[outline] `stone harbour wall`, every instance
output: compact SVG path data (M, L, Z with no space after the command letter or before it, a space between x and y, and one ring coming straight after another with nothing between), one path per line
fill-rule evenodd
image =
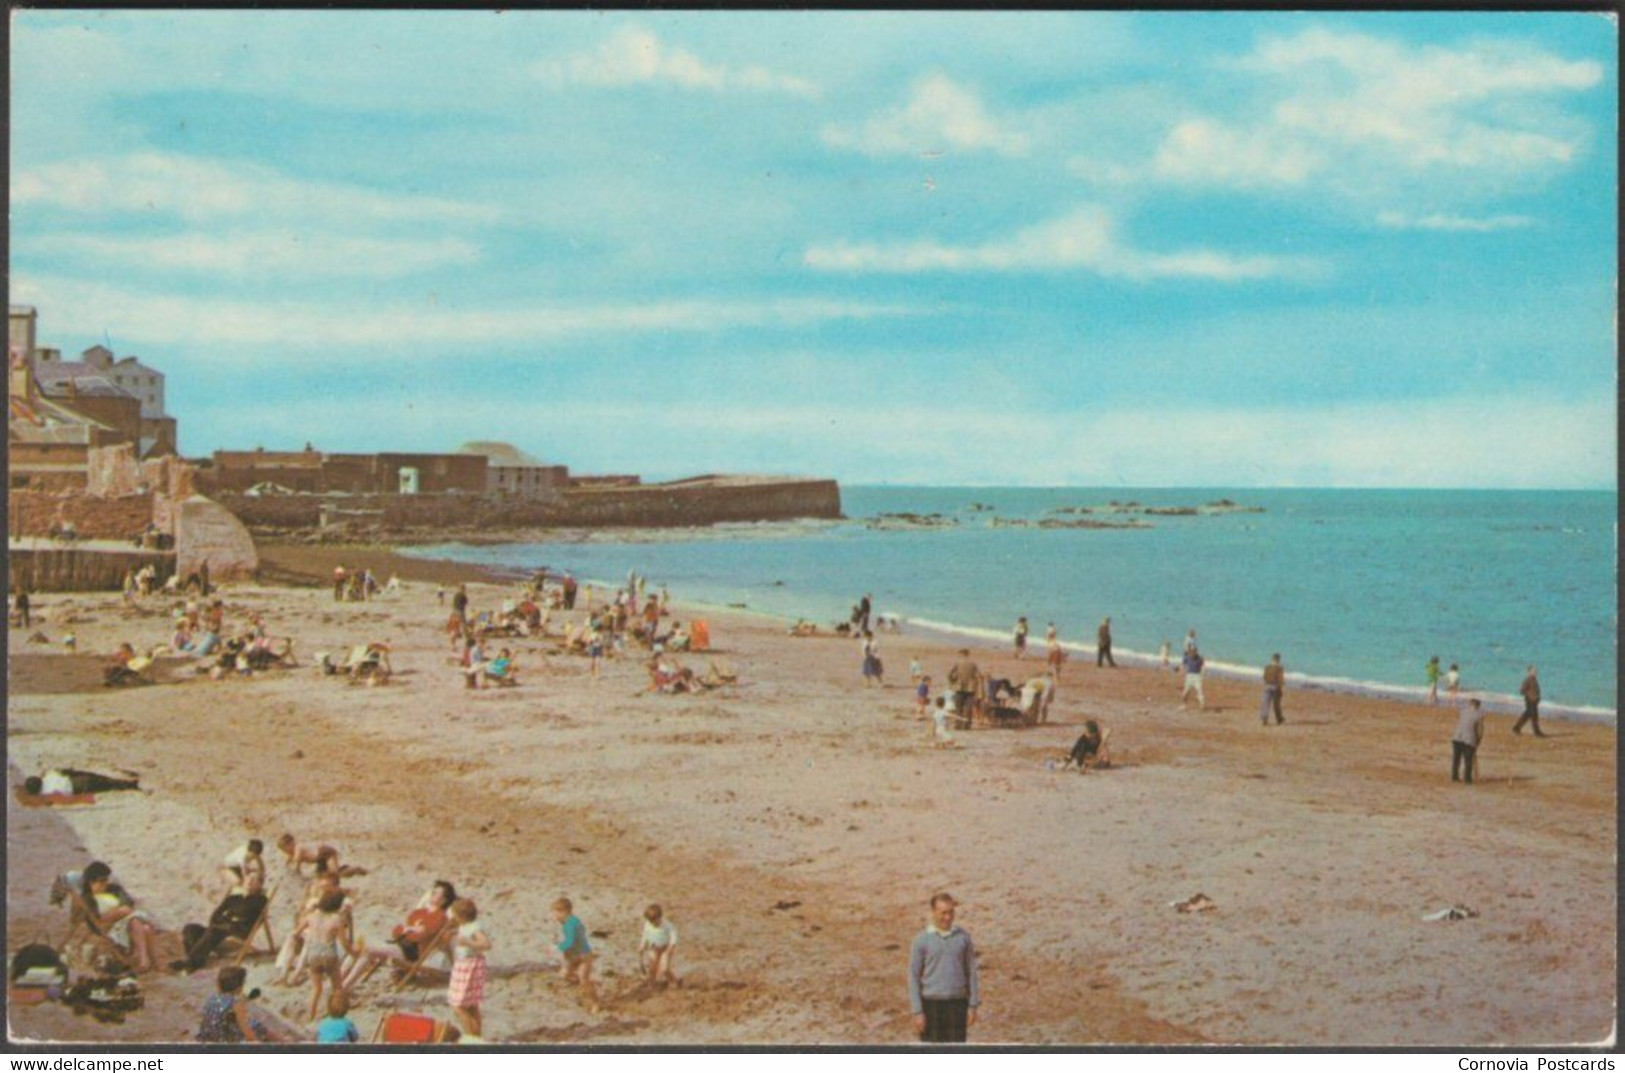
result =
M127 571L139 570L150 563L155 566L160 584L175 572L175 556L171 553L135 550L123 551L92 550L77 548L29 548L11 547L8 556L8 575L11 586L21 586L30 591L72 592L120 590Z
M253 530L315 530L321 525L324 504L335 519L344 520L346 512L358 527L387 529L508 529L562 527L621 527L702 526L716 523L840 517L840 490L834 480L788 480L716 485L656 485L568 489L555 501L455 494L325 496L317 494L262 496L219 493L214 497Z
M151 493L99 498L82 494L61 494L30 490L14 490L9 493L9 531L11 535L46 536L54 524L72 523L81 539L130 540L154 519L154 497Z

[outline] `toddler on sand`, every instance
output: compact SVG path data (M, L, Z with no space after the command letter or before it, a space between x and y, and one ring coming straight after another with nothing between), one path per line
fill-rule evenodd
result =
M569 983L579 984L592 1012L597 1012L598 1008L595 985L592 974L596 955L591 948L585 926L574 913L570 898L562 897L553 902L554 918L560 925L560 938L555 945L564 958L560 976Z
M679 983L673 968L677 931L659 904L651 904L645 911L639 951L640 961L645 966L648 984Z

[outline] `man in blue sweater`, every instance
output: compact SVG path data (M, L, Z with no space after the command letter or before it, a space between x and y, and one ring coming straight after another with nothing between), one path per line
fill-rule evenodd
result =
M915 1028L922 1043L961 1043L966 1041L968 1026L974 1024L980 1002L977 956L970 935L953 923L957 904L950 894L938 893L930 900L931 922L913 943L910 956L909 993Z

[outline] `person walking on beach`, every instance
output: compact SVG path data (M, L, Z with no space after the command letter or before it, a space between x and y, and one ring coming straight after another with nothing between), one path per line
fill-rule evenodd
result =
M1425 669L1426 680L1429 688L1429 705L1437 706L1438 690L1441 673L1440 658L1435 654L1428 663Z
M1024 659L1029 630L1027 617L1023 616L1018 619L1014 632L1014 657L1018 660Z
M879 646L871 631L863 635L862 650L862 672L865 688L872 686L883 687L883 667L879 655Z
M19 586L15 590L14 603L14 609L19 621L20 628L27 629L31 627L31 609L30 598L26 588Z
M1532 664L1519 690L1525 703L1525 710L1513 727L1513 734L1521 734L1525 723L1531 723L1534 735L1538 737L1546 737L1539 725L1539 706L1541 699L1541 694L1537 668Z
M346 568L341 563L335 566L333 575L334 579L334 598L337 603L343 601L347 577Z
M866 634L870 632L870 622L872 610L872 602L870 594L866 593L859 602L857 609L858 618L855 625L860 634Z
M1205 710L1205 697L1203 689L1202 673L1205 662L1197 649L1193 645L1185 650L1182 660L1182 666L1185 676L1180 702L1181 708L1185 708L1186 702L1193 693L1198 701L1199 710Z
M980 1001L978 960L974 945L968 933L954 923L957 904L950 894L943 892L930 898L930 922L912 944L910 955L909 995L915 1030L922 1043L962 1043L966 1041L968 1028L975 1024Z
M1160 662L1162 670L1171 670L1171 643L1165 640L1161 643L1160 652Z
M1187 654L1197 650L1198 646L1197 641L1197 632L1195 628L1191 628L1188 632L1187 636L1184 641L1183 650Z
M1469 706L1461 711L1452 741L1451 781L1462 781L1462 776L1468 785L1474 782L1476 770L1476 754L1484 732L1484 715L1479 698L1470 699Z
M1097 668L1106 665L1117 668L1112 653L1111 618L1106 616L1097 631Z
M1046 663L1058 680L1065 658L1065 653L1058 639L1058 633L1053 622L1048 624L1046 635Z
M958 653L960 658L948 672L948 681L954 691L954 707L959 716L968 724L972 717L972 705L980 689L981 681L981 673L976 663L970 657L969 650L961 648Z
M1452 663L1446 676L1446 682L1452 706L1459 707L1460 682L1461 678L1458 664Z
M1282 710L1282 696L1284 688L1284 671L1281 654L1275 653L1263 672L1264 689L1261 707L1261 723L1267 726L1272 708L1275 716L1276 725L1281 725L1284 721Z

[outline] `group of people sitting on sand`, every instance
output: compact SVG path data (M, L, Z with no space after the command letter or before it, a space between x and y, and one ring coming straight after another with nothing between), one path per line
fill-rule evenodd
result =
M1038 725L1047 723L1056 693L1056 672L1052 665L1018 685L1011 679L985 673L971 657L968 649L959 649L958 658L947 673L948 688L938 692L918 657L911 662L910 673L914 685L915 717L932 721L932 744L938 748L954 748L959 745L952 732L978 726ZM1084 770L1111 765L1107 742L1111 733L1091 718L1070 751L1061 760L1064 769Z
M934 708L945 713L948 728L967 729L976 725L1037 725L1047 722L1056 692L1056 676L1052 667L1027 678L1018 687L1013 680L984 673L971 657L968 649L959 649L957 660L947 673L948 688L933 698L933 679L925 674L918 657L911 662L910 675L914 686L916 716L926 718Z
M246 627L230 632L226 630L224 601L217 597L206 604L190 599L175 609L167 643L157 645L142 654L129 642L122 643L103 668L104 685L116 687L151 683L150 671L158 657L193 659L195 672L218 680L229 676L244 677L275 668L291 668L298 665L292 638L272 636L259 613L249 615Z
M380 594L395 595L403 589L398 576L392 574L387 583L381 585L370 568L348 569L341 563L335 566L333 574L333 593L335 602L368 602Z
M446 979L448 1001L464 1038L483 1035L481 1008L488 977L485 958L492 945L473 900L461 896L450 881L437 878L383 940L372 942L357 933L354 916L355 894L344 881L367 875L367 870L343 862L332 845L303 842L286 833L274 845L283 867L279 881L269 884L264 842L251 838L222 858L218 869L223 892L205 924L187 924L180 933L182 957L169 964L177 972L196 972L206 967L231 940L243 945L234 962L219 971L218 992L206 1002L197 1038L201 1042L238 1042L291 1038L278 1032L272 1018L254 1016L249 1004L259 992L242 992L247 980L240 963L261 935L278 951L273 987L310 985L307 1024L326 1012L316 1030L319 1043L359 1040L348 1015L358 989L387 966L397 988L423 977ZM74 927L85 942L96 944L102 971L146 973L158 967L159 927L115 879L109 866L99 861L60 877L53 888L52 903L69 902ZM599 1011L594 968L598 956L569 897L551 903L562 978L579 989L590 1010ZM651 904L643 914L637 950L643 982L653 988L679 983L675 966L677 929L659 904ZM288 882L305 883L284 942L277 948L271 936L270 910L277 892Z

